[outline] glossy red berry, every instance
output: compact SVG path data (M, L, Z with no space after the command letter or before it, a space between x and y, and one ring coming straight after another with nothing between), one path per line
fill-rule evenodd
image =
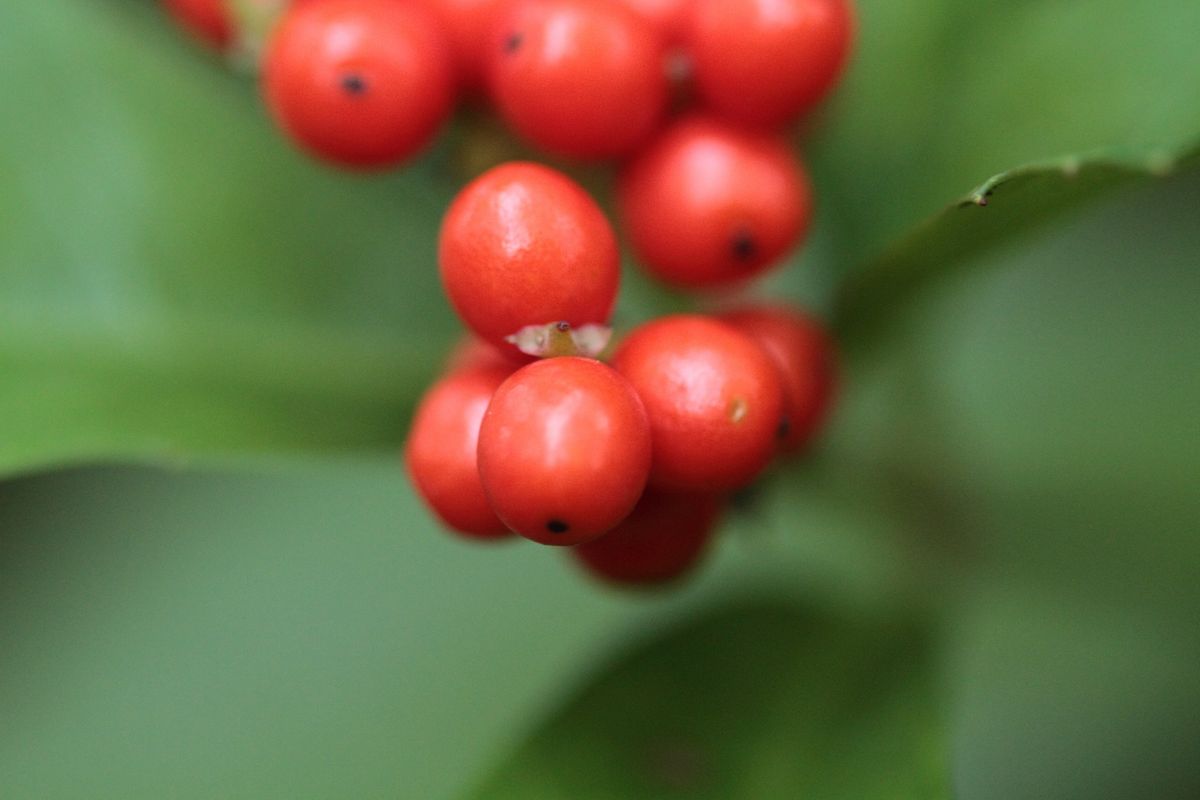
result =
M664 43L648 22L612 0L520 0L500 15L490 44L489 75L493 98L503 118L520 135L539 148L559 155L582 159L606 159L630 154L652 134L666 110L668 95Z
M277 122L302 148L319 157L346 166L365 168L393 165L411 157L426 146L451 113L454 99L454 72L449 48L431 13L417 6L394 0L323 0L296 4L287 11L270 39L264 61L263 86L267 101Z
M651 457L650 429L642 403L628 382L613 369L589 358L565 357L538 361L518 370L497 391L485 415L480 434L478 454L480 476L495 513L513 530L537 542L555 545L572 545L591 540L610 530L628 516L645 488Z
M789 147L778 136L743 131L713 119L690 116L672 125L622 170L618 187L618 206L622 224L636 255L652 275L670 284L685 287L704 287L734 284L756 276L778 262L802 240L812 216L812 196L807 174Z
M854 31L854 18L850 0L695 0L687 33L687 47L691 56L696 87L707 105L721 115L739 123L766 126L784 125L815 106L837 83L849 54Z
M690 7L694 0L620 0L624 5L650 22L664 40L669 44L675 44L682 39Z
M487 366L507 367L510 372L527 363L529 359L521 355L516 356L485 341L472 334L465 334L446 357L444 369L447 373L468 368Z
M783 382L785 409L785 434L781 440L781 450L796 451L808 444L820 429L828 416L836 390L837 374L835 345L819 321L797 311L783 306L760 306L722 314L720 318L752 337L775 362L779 369Z
M497 12L508 0L420 0L421 4L430 9L437 17L448 40L452 47L460 86L465 90L474 92L485 88L485 61Z
M619 285L619 255L614 233L598 206L579 185L555 170L533 163L515 162L496 167L469 184L452 203L442 223L439 245L440 275L449 300L462 319L477 335L513 353L518 351L504 339L527 326L564 321L575 327L609 321Z
M164 0L165 7L180 24L192 35L209 46L223 50L233 41L234 29L225 0Z
M574 547L570 553L590 573L604 581L622 585L651 585L675 580L695 568L706 552L721 511L721 502L713 495L671 494L648 490L628 518L603 537Z
M442 378L424 396L416 412L405 450L405 461L412 482L428 506L447 527L466 535L479 538L500 538L510 533L493 511L484 492L478 470L477 447L482 419L494 393L513 371L512 367L492 364L459 369Z
M750 337L713 318L681 314L652 321L632 331L616 350L612 365L629 380L645 404L653 435L653 461L650 482L657 487L682 491L719 492L735 490L751 482L767 465L775 451L782 415L782 388L778 369L768 356Z

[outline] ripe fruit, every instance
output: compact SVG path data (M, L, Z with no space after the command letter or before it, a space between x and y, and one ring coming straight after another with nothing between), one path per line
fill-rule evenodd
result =
M302 147L317 156L342 165L363 168L391 165L413 156L426 145L452 111L454 96L454 73L449 49L433 17L420 7L391 0L324 0L293 5L286 13L269 41L264 63L263 84L266 99L278 123Z
M850 0L695 0L687 33L687 48L692 57L695 83L699 93L709 107L729 120L748 125L779 126L790 122L817 104L838 81L850 49L855 26Z
M650 22L667 44L675 44L682 38L687 19L687 13L693 0L622 0L623 4Z
M722 314L720 318L750 336L766 351L779 368L783 384L785 415L787 432L780 444L782 451L797 451L807 444L820 429L828 415L836 388L836 354L834 344L824 329L816 320L797 311L781 306L761 306Z
M653 461L650 480L655 487L684 491L715 492L732 491L749 483L765 468L773 454L782 416L782 387L777 367L750 337L715 319L691 315L661 317L636 329L619 345L612 365L631 382L646 407L653 435Z
M611 0L521 0L500 15L490 45L489 74L493 97L502 116L516 132L538 147L563 156L584 159L608 159L629 154L651 135L666 110L668 87L664 61L664 43L647 21Z
M619 257L615 235L600 209L581 187L559 172L537 164L516 162L497 166L468 185L454 201L443 220L439 244L439 263L442 281L450 301L465 323L480 337L516 355L517 350L504 339L527 326L564 321L575 327L608 322L615 301L619 282Z
M477 447L481 421L495 391L512 372L513 368L493 364L459 369L442 378L424 396L416 412L405 450L405 461L411 479L425 502L448 527L472 537L495 538L506 536L510 533L492 510L481 483L477 463Z
M495 513L515 532L542 544L573 545L593 539L609 531L630 513L645 488L651 457L651 436L645 410L633 389L617 372L593 359L566 357L538 361L516 371L496 392L482 422L478 448L479 473Z
M504 4L505 0L420 0L421 4L433 12L440 21L444 34L452 47L460 86L467 91L478 91L485 87L485 59L497 10Z
M465 334L446 357L444 368L445 372L455 371L466 368L484 366L496 366L507 367L510 372L527 362L525 358L518 358L471 334Z
M648 490L628 518L606 535L573 548L571 553L586 570L600 579L617 584L644 585L663 583L680 577L698 564L710 541L721 510L721 502L714 495L671 494Z
M788 146L777 136L742 131L714 119L693 116L675 123L632 161L621 174L618 189L618 206L622 224L636 253L651 274L669 283L687 288L735 284L758 275L787 254L805 235L812 215L811 191L806 173Z
M233 26L224 0L164 0L165 7L179 23L191 34L201 41L215 48L223 50L232 42L234 34Z

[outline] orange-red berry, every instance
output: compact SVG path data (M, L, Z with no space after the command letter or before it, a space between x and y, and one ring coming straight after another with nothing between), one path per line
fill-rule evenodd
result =
M759 306L729 312L721 315L722 319L756 340L778 366L783 382L785 409L785 434L781 440L781 449L789 452L801 449L819 432L831 409L837 382L836 350L832 339L817 320L796 310L780 306Z
M468 536L480 538L497 538L509 535L509 531L492 510L483 489L478 470L477 449L481 422L494 393L513 371L513 367L493 364L458 369L439 380L424 396L416 412L405 450L405 461L411 480L428 506L447 527Z
M572 180L549 167L516 161L496 167L469 184L455 199L442 222L439 245L439 263L442 282L451 303L468 327L482 338L514 354L518 351L504 339L528 326L564 321L573 326L608 323L619 286L619 255L613 230L595 202Z
M497 11L505 5L506 0L420 0L421 4L430 9L436 15L453 50L459 83L464 90L473 92L485 89L485 65L489 42Z
M802 240L812 216L812 196L806 172L791 149L778 136L743 131L711 118L689 117L675 123L624 168L618 185L618 204L622 225L633 249L647 270L662 281L684 287L706 287L734 284L755 277L778 262Z
M724 117L742 124L770 126L784 125L814 107L837 83L849 54L854 31L854 17L850 0L696 0L690 14L686 45L692 60L695 84L706 105Z
M781 381L777 367L756 342L727 324L704 316L680 315L661 318L634 329L619 346L612 365L629 380L645 405L653 435L652 485L666 489L703 492L732 491L749 483L766 467L774 453L782 419L783 405Z
M611 368L594 360L574 356L541 360L517 370L496 392L483 419L478 446L479 472L488 497L499 518L520 535L544 544L572 545L591 540L611 530L631 512L645 487L651 456L650 428L642 403L628 382Z
M676 44L683 36L688 12L693 0L620 0L623 4L650 22L667 44Z
M554 154L581 159L608 159L630 154L652 134L666 111L669 87L665 69L665 45L648 21L611 0L519 0L499 16L490 44L489 73L493 98L502 116L517 133L536 146Z
M264 60L262 81L267 102L277 122L303 149L320 158L348 167L375 168L393 165L413 157L427 145L454 109L455 76L450 50L432 14L418 6L393 0L323 0L296 4L287 11L271 37Z
M621 585L652 585L674 580L693 570L706 552L719 517L722 503L713 495L671 494L648 490L628 518L606 535L573 548L571 554L588 572L604 581Z

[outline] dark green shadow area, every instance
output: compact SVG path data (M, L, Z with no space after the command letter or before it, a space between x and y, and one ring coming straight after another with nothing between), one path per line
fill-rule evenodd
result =
M586 800L657 797L717 798L907 798L929 800L948 797L946 730L937 712L928 635L915 625L818 613L787 604L759 603L731 607L690 622L606 666L602 676L556 716L472 797L490 800L568 797Z

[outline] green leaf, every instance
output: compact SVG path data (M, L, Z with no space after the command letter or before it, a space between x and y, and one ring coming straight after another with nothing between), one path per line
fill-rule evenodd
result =
M918 293L946 275L980 263L980 258L992 249L1049 224L1111 192L1200 166L1200 145L1177 159L1165 153L1134 158L1111 155L1061 159L1051 164L1032 165L995 176L922 225L860 269L848 276L839 289L834 321L844 341L859 347L886 328L886 322Z
M695 621L604 668L604 672L509 760L473 797L492 800L572 797L584 800L681 796L712 799L807 797L854 800L877 798L924 800L949 797L946 740L933 695L924 635L906 624L844 619L771 604L753 604L729 609Z
M1 106L21 112L0 115L0 419L0 473L86 459L115 458L156 461L235 452L392 448L400 441L408 409L454 336L455 326L438 284L434 250L438 221L456 183L442 153L396 175L376 179L337 174L292 151L266 120L253 90L164 22L157 4L19 1L0 7Z
M585 585L561 551L518 540L490 545L466 542L437 529L407 485L396 459L374 463L283 464L266 474L128 469L64 471L0 484L0 790L5 800L279 798L413 798L447 800L469 786L486 762L517 742L517 734L603 643L621 639L626 628L676 616L713 583L654 601L623 602Z
M970 0L859 0L860 39L847 81L814 131L809 149L822 206L835 229L834 253L839 274L852 269L986 177L1020 165L1042 163L1068 155L1116 149L1130 153L1178 155L1200 135L1200 49L1195 47L1195 31L1200 29L1200 6L1191 0L1163 0L1151 12L1122 0L1018 0L984 4Z

